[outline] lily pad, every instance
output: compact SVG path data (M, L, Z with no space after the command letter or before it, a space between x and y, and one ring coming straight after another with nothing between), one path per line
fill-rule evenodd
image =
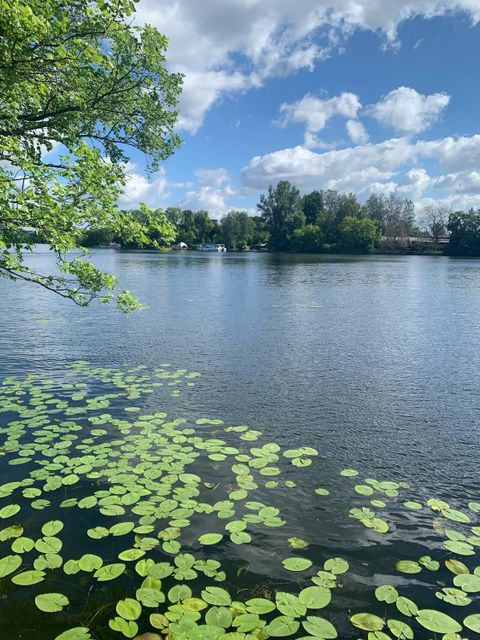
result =
M69 604L69 600L65 595L58 593L47 593L45 594L41 594L35 597L35 603L38 609L44 612L58 612L63 610L63 608Z
M283 567L289 571L298 572L305 571L311 567L313 563L309 559L298 557L292 557L286 559L282 561Z

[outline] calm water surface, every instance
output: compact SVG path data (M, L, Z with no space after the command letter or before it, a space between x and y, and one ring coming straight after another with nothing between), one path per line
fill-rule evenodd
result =
M289 530L273 529L241 548L237 559L249 563L248 585L278 580L278 559L289 554L286 537L297 534L312 542L311 553L320 562L333 554L349 558L354 576L337 598L336 609L343 638L356 637L345 625L345 611L372 604L372 586L391 580L395 560L432 553L432 543L442 558L441 541L432 542L431 518L419 513L393 513L388 519L397 532L385 539L348 518L348 508L357 504L338 473L343 467L353 467L366 477L409 482L420 500L433 496L465 502L480 499L478 471L480 360L480 261L422 257L334 257L239 254L154 253L99 250L93 253L95 264L113 273L149 307L128 317L100 305L85 310L34 287L0 280L0 377L38 372L56 379L74 359L88 360L96 367L118 367L126 371L141 364L153 369L165 363L202 374L179 398L163 398L161 408L151 398L145 409L166 411L178 417L195 418L206 416L261 430L268 440L286 447L311 446L319 450L320 468L302 470L295 500L282 499ZM5 609L0 635L15 626L13 638L29 638L32 631ZM320 485L330 487L332 494L327 506L311 501L312 489ZM37 268L52 269L52 257L42 250L31 259ZM426 606L439 607L439 601L419 590L416 596ZM412 580L413 592L423 582ZM47 631L39 639L55 637ZM221 551L231 561L231 550Z
M480 261L422 257L330 257L177 253L163 256L152 252L94 251L94 262L116 274L124 285L149 304L149 309L126 317L99 306L85 310L30 286L0 281L0 374L61 368L64 362L84 358L99 366L157 365L164 362L203 373L192 394L176 401L179 412L214 416L260 429L283 443L297 443L299 439L348 465L403 475L412 481L435 488L474 483L477 477L479 432L480 386ZM34 257L37 267L52 268L49 252Z

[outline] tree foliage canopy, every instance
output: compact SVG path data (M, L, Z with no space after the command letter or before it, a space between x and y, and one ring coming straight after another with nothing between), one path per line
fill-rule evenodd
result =
M476 257L480 256L480 211L471 210L467 212L460 211L451 214L448 221L447 228L450 233L450 241L446 251L449 255Z
M125 165L132 147L144 153L153 171L181 143L173 128L177 118L176 106L182 80L181 75L169 73L165 66L166 38L151 26L139 27L133 25L134 5L130 0L75 0L66 4L55 0L0 0L0 256L0 274L37 283L81 305L86 305L95 297L107 302L113 299L126 311L138 305L129 292L111 293L117 284L115 277L97 270L86 258L72 256L70 250L76 248L86 228L107 227L141 245L148 240L143 221L153 222L147 208L142 206L142 216L132 216L119 210L116 204L125 180ZM57 257L60 275L42 274L29 267L24 258L33 245L25 243L25 229L32 229L49 244Z

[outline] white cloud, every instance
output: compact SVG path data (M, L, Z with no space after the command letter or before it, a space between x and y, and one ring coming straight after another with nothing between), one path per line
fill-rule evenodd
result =
M392 91L376 104L369 107L367 111L374 118L384 126L389 127L402 134L416 134L426 129L438 120L444 109L448 106L451 97L444 93L437 93L429 95L420 94L413 88L402 86Z
M396 191L399 195L410 199L414 201L421 199L426 190L431 186L433 181L431 177L424 168L415 168L408 171L405 176L406 180L401 185L397 185Z
M329 99L324 99L308 94L298 101L293 103L283 103L280 107L281 117L279 123L282 127L290 123L303 123L308 133L316 133L322 130L326 125L329 119L335 116L340 116L351 119L355 119L362 106L358 96L352 93L345 92L340 95Z
M208 109L225 94L244 91L262 85L269 77L285 75L300 69L312 69L318 61L328 57L354 30L363 29L382 32L390 43L395 41L398 27L401 22L416 16L431 17L457 11L466 11L473 23L480 20L480 4L478 0L373 0L329 0L321 4L316 0L221 0L140 0L138 7L138 20L155 25L170 38L170 44L167 56L170 69L186 73L185 89L181 99L181 127L192 132L198 130Z
M230 177L228 170L224 168L220 168L216 169L199 169L194 173L201 181L204 185L208 185L218 187L225 183L229 181Z
M187 191L184 197L179 204L182 209L201 210L207 210L212 218L219 219L224 215L232 208L228 203L229 198L235 195L235 191L228 186L222 187L217 187L209 185L205 185L196 190Z
M170 189L180 188L186 186L184 183L178 183L169 181L163 168L159 170L155 176L150 180L142 173L137 170L137 166L133 163L129 163L126 167L126 184L119 200L119 207L126 209L135 209L141 201L151 208L156 208L168 206L171 195Z
M330 188L342 191L354 191L360 196L376 191L388 192L395 190L406 197L410 197L418 201L434 192L438 199L456 198L458 208L461 194L465 195L464 202L473 201L480 193L480 135L456 138L448 137L429 141L421 140L414 142L406 138L393 138L377 144L367 144L319 153L301 146L285 149L253 158L242 171L245 187L254 190L265 190L269 184L275 184L280 180L289 180L304 191L322 188ZM435 175L431 175L420 165L423 160L435 165Z
M360 121L356 120L349 120L346 124L346 128L350 138L354 144L364 144L368 142L369 138L368 134L364 126Z

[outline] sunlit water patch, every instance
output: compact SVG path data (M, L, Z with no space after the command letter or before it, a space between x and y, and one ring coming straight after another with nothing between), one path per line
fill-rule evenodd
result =
M267 441L259 430L202 416L189 420L163 412L162 402L181 396L199 374L164 365L152 371L142 367L127 371L94 368L80 360L55 379L33 374L21 378L7 377L0 388L2 479L0 490L0 637L45 640L104 640L150 633L149 640L250 640L282 637L320 639L365 637L374 640L442 637L447 640L480 636L479 503L471 496L432 496L410 485L407 478L373 478L367 469L343 468L306 442L289 449Z

